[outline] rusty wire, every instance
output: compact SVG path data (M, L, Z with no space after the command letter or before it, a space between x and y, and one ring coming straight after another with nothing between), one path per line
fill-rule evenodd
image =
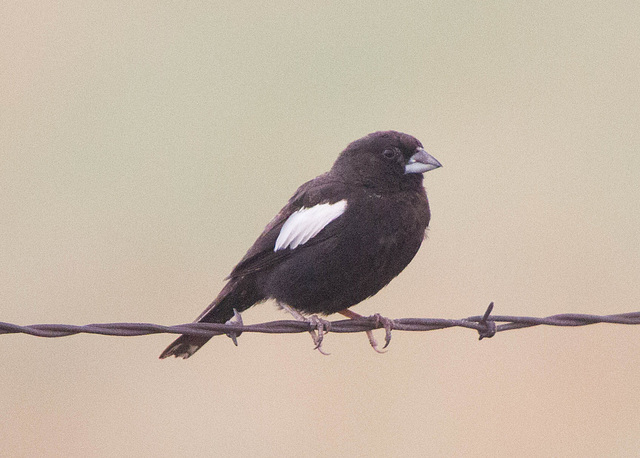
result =
M427 331L457 327L472 329L479 333L480 339L491 337L498 332L535 326L581 326L602 323L636 325L640 324L640 312L635 312L602 316L585 314L560 314L543 318L531 317L492 315L493 302L482 316L473 316L463 319L403 318L394 320L383 319L378 315L356 319L350 319L328 322L323 320L306 322L289 320L276 321L250 325L244 325L240 323L193 323L170 326L145 323L106 323L83 325L51 324L40 324L25 326L0 322L0 334L12 334L19 333L42 337L63 337L82 333L115 336L138 336L163 333L205 336L227 335L238 336L243 332L252 332L276 334L299 333L317 330L334 333L345 333L364 332L380 328L386 328L390 338L390 330L403 331Z

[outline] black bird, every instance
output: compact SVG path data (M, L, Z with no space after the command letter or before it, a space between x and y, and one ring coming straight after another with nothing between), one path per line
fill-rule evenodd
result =
M195 321L199 322L224 323L234 317L234 309L241 312L262 301L273 299L294 313L327 315L338 312L351 318L360 316L347 309L378 292L403 270L415 256L424 238L430 218L430 209L423 183L423 173L442 166L437 160L426 152L417 138L395 131L374 132L351 143L338 157L330 171L302 185L284 207L269 224L227 278L228 282L216 298ZM211 338L183 335L166 348L159 358L172 356L188 358Z

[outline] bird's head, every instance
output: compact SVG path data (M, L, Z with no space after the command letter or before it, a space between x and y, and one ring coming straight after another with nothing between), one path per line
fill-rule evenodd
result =
M439 161L425 151L420 141L410 135L394 131L381 131L372 133L348 145L335 162L332 169L332 173L339 175L345 180L359 182L369 187L386 187L395 188L422 184L422 173L441 167Z

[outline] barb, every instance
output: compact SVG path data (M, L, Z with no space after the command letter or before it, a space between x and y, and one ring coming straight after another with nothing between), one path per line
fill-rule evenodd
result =
M565 314L553 315L546 318L490 315L494 304L492 302L486 312L481 316L473 316L463 319L404 318L391 320L383 319L378 315L356 319L349 319L330 322L330 327L323 323L325 333L345 333L364 332L384 327L389 341L391 328L395 331L428 331L458 327L475 330L479 333L480 339L492 337L498 332L543 325L550 326L583 326L599 323L640 325L640 312L635 312L611 315ZM196 335L205 337L228 334L236 337L245 332L279 334L308 332L317 329L318 325L313 323L290 320L284 320L250 325L244 325L240 322L230 322L226 324L208 323L191 323L172 326L144 323L106 323L83 325L51 324L40 324L25 326L0 322L0 334L14 334L19 333L42 337L63 337L82 333L115 336L138 336L163 333Z

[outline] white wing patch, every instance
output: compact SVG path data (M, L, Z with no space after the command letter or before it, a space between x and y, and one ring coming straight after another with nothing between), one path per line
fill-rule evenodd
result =
M287 248L293 249L305 243L318 234L324 227L344 213L347 205L347 200L342 200L332 204L326 203L313 206L309 208L303 207L292 214L283 225L275 244L274 251L281 250Z

